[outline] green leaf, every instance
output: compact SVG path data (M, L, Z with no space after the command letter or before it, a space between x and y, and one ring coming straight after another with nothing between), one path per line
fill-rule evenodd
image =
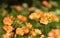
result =
M29 20L29 21L33 26L33 28L36 28L41 26L39 22L35 20Z
M0 30L0 38L2 38L3 33L4 35L4 31L1 27Z

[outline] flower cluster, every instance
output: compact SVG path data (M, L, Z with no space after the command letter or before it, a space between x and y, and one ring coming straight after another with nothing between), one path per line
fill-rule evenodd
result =
M29 38L33 38L38 35L41 37L39 38L44 38L44 35L43 35L41 30L39 29L32 29L30 32L31 35L27 37Z
M25 27L17 27L16 30L14 29L16 28L12 28L14 27L12 26L14 22L16 22L22 24L21 22L24 22L28 19L26 17L22 15L18 15L17 18L17 20L20 22L18 22L15 20L14 20L13 16L5 17L3 20L4 25L3 28L6 32L7 33L3 34L3 38L9 38L15 33L12 31L15 30L16 32L17 35L22 36L29 33L31 36L32 37L37 35L41 35L42 33L42 31L38 29L35 29L33 28L31 23L26 22L26 23ZM27 37L29 38L29 36Z
M55 12L51 12L51 11L47 13L45 13L42 11L38 11L35 13L31 13L33 14L29 15L29 18L33 20L39 20L41 22L39 23L46 24L47 24L54 21L55 22L59 22L59 20L55 14L53 13Z
M32 28L32 24L28 23L26 23L26 27L21 28L17 28L16 30L16 34L22 36L25 34L28 34L31 28Z
M48 33L48 37L46 38L60 38L60 29L53 29Z
M12 24L13 26L13 22L14 24L16 22L22 24L21 22L24 22L28 19L26 17L22 15L18 15L17 18L17 20L14 19L13 16L9 16L4 18L3 21L4 25L3 28L6 32L7 33L3 34L3 38L9 38L14 34L13 31L14 30L15 30L15 28L13 28ZM17 35L22 36L25 34L28 34L31 28L32 28L32 24L31 24L27 22L26 23L26 27L20 27L16 28L16 33ZM18 19L19 22L17 22Z
M4 25L3 28L6 32L7 33L3 34L3 38L10 38L11 35L12 37L13 33L12 31L15 29L12 27L13 21L14 21L13 16L9 16L11 17L5 17L3 20Z
M42 34L42 31L38 29L33 29L31 32L32 37L33 36L40 35Z

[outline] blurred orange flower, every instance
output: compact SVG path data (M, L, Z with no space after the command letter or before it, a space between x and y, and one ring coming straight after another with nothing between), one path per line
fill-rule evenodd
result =
M23 27L24 34L25 34L29 33L29 29L25 27L24 29Z
M44 12L39 10L37 11L36 12L31 14L29 17L31 19L38 19L42 17L44 17Z
M30 32L32 36L34 36L42 34L42 31L38 29L34 29Z
M16 34L22 36L24 35L24 32L22 28L17 28L16 30Z
M28 38L33 38L33 36L28 36Z
M27 19L25 16L19 15L16 17L21 21L26 21Z
M49 22L47 18L48 17L43 17L40 19L40 23L47 25Z
M35 31L31 31L31 35L34 36L36 36L37 35Z
M60 29L52 29L48 34L48 38L60 38Z
M32 13L29 17L31 19L39 19L40 17L41 16L36 13Z
M7 17L6 16L3 20L3 23L6 25L10 25L14 22L13 21L11 18Z
M45 36L43 34L39 37L41 38L45 38Z
M27 9L30 11L34 11L35 9L35 7L31 7Z
M14 8L18 11L23 11L24 8L23 7L18 5L14 5Z
M11 26L4 25L3 28L6 32L13 32L11 31L15 29Z
M47 7L50 8L52 7L52 5L46 1L43 1L42 4Z
M10 33L3 34L3 38L9 38L13 35L12 32Z
M38 29L34 29L37 34L42 34L42 31Z
M50 20L51 18L51 21L59 22L59 20L55 14L53 13L55 12L48 12L47 15Z
M40 10L39 9L36 13L38 16L39 14L41 18L42 17L44 16L44 12Z
M32 28L32 24L28 23L26 23L26 27L30 29Z

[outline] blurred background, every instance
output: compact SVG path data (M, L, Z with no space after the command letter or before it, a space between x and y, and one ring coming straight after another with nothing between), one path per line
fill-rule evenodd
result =
M28 18L29 15L37 11L38 10L40 10L44 12L45 13L51 12L51 11L55 13L55 15L59 18L59 22L55 23L57 22L53 22L46 25L42 24L41 24L38 22L34 20L27 19L27 21L31 23L33 26L34 24L33 28L37 28L42 30L42 31L45 36L45 38L49 37L48 36L48 32L50 32L52 28L53 29L60 29L60 0L0 0L0 37L1 38L3 38L1 36L3 36L1 35L5 33L5 32L2 28L4 24L3 23L3 18L7 16L13 16L15 20L17 20L16 17L16 16L20 14L26 16ZM11 38L15 38L13 37L17 38L28 38L26 37L30 34L28 34L23 36L19 36L17 35L16 37L14 36ZM12 25L15 29L15 30L13 30L14 34L16 29L16 27L17 29L19 24L15 24L14 26L14 22ZM34 37L35 38L40 38L39 34L38 36ZM24 26L25 21L23 24ZM60 36L59 34L59 38L60 38ZM60 32L58 33L60 34ZM57 32L58 32L58 31L57 30ZM52 36L52 38L53 38L53 37Z

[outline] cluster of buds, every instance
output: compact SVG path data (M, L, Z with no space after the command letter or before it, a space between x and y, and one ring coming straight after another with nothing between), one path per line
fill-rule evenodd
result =
M26 27L22 28L17 28L16 30L16 34L22 36L25 34L28 34L31 28L32 28L32 24L28 23L26 23Z
M39 23L46 24L47 26L48 23L53 22L59 22L59 20L55 14L53 13L55 12L51 12L45 13L41 11L37 11L36 13L33 13L28 17L33 20L37 20L37 19L41 22Z
M60 29L53 29L48 33L48 37L46 38L60 38Z
M40 35L42 34L42 31L38 29L33 29L31 32L32 37L33 36Z

